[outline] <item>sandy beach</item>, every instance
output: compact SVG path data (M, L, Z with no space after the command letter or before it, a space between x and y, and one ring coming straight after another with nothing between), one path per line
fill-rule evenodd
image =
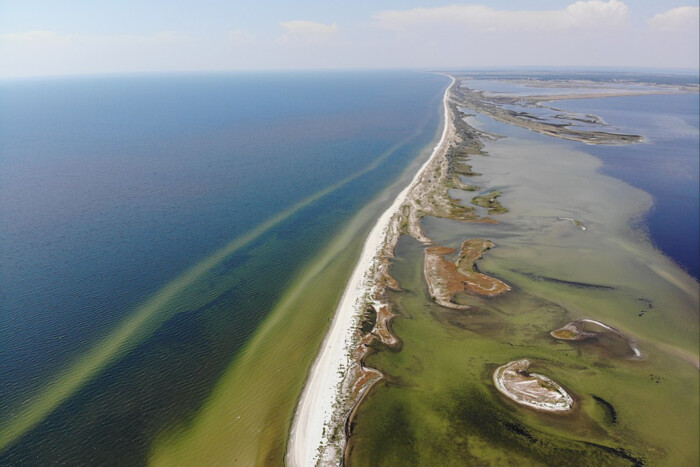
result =
M454 82L453 78L443 97L444 113L443 132L430 157L421 167L407 187L401 191L392 204L380 217L370 232L364 244L360 257L335 313L334 318L314 364L311 369L303 392L300 399L290 433L286 462L289 466L309 466L318 464L322 447L328 443L332 425L337 421L336 412L339 392L342 388L346 370L350 364L352 347L360 315L368 302L375 302L377 298L377 275L381 273L379 268L382 254L386 251L387 242L395 242L398 236L393 220L400 207L405 203L413 189L419 182L422 174L430 163L448 144L449 115L448 96L450 88Z

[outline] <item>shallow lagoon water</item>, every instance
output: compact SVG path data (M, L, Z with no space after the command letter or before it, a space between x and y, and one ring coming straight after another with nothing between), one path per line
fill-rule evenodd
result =
M646 140L643 144L626 147L595 146L586 150L604 162L603 172L625 181L651 194L654 200L654 207L645 216L643 223L648 229L652 243L696 278L700 278L700 221L696 215L688 215L700 211L700 200L698 194L700 167L700 127L698 121L700 113L700 97L697 93L679 95L637 96L611 99L587 99L575 101L557 101L550 104L554 107L565 109L576 109L580 112L598 114L617 131L641 133Z
M653 245L698 279L700 274L698 262L700 257L700 221L697 216L687 214L698 212L700 208L700 199L697 194L700 181L700 133L698 119L700 99L697 94L629 96L625 97L555 101L546 105L569 112L598 115L610 126L604 127L595 125L593 129L642 135L646 140L641 144L616 146L594 145L586 147L585 151L602 160L600 172L613 176L643 190L651 196L653 205L641 218L635 219L638 228L645 231ZM481 117L470 119L477 126L491 132L509 131L506 125ZM567 147L576 148L577 143L559 142ZM521 130L516 133L525 136L528 130Z
M479 263L479 270L508 282L515 290L490 300L464 295L457 300L474 308L465 312L447 309L432 303L422 275L422 247L409 239L401 241L392 270L405 292L395 294L400 315L393 326L404 346L398 354L380 349L367 361L388 375L359 410L351 440L350 465L394 465L401 461L418 464L461 465L465 463L547 465L560 464L634 465L637 461L657 465L693 465L697 463L698 414L698 282L648 243L648 237L634 222L652 206L652 195L602 173L603 163L589 153L590 146L553 139L480 116L468 120L481 128L507 137L487 144L488 156L473 156L470 165L483 176L469 177L469 183L479 185L485 191L502 190L501 203L511 211L498 217L500 224L474 224L430 218L424 220L425 231L440 245L456 247L466 238L487 238L497 244ZM533 370L554 378L575 396L576 410L569 416L543 415L512 403L496 392L489 377L497 366L522 357L533 361ZM642 361L631 361L606 342L573 343L554 340L548 333L574 319L585 317L600 320L618 329L636 341L645 356ZM584 231L558 217L577 218L588 228ZM468 202L474 192L461 195Z

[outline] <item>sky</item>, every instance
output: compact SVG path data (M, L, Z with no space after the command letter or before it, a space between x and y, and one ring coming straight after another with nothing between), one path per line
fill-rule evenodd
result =
M451 69L497 67L626 67L699 69L699 15L698 0L505 0L466 2L434 0L245 0L0 0L0 78L82 74L239 70L334 69Z

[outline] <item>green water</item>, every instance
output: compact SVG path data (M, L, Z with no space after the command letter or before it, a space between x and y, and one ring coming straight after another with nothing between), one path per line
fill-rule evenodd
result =
M204 462L281 463L290 420L304 380L368 230L406 181L401 175L420 158L439 130L446 77L423 73L254 73L80 78L7 82L0 87L1 175L0 230L3 252L0 316L0 465L141 465L167 458L167 465Z
M341 232L303 270L282 296L241 354L226 370L197 416L190 421L163 434L155 445L149 460L153 465L195 465L204 462L211 465L281 465L296 403L306 378L306 374L317 354L345 286L354 267L367 234L380 214L388 207L430 154L430 144L387 189L364 207L344 225Z
M698 379L698 295L697 282L648 245L643 233L630 228L630 220L648 210L651 201L646 193L598 172L601 163L575 146L501 126L497 130L509 137L486 145L489 156L472 158L473 170L485 175L469 179L485 191L502 190L501 202L510 212L499 216L500 224L472 224L428 218L423 221L427 233L438 244L457 248L465 238L488 238L498 245L479 262L479 270L508 282L514 290L494 299L461 295L457 301L473 306L467 311L447 309L432 303L422 274L423 250L415 240L401 239L392 271L404 291L393 295L400 314L393 329L404 345L399 353L379 348L366 362L387 375L358 410L349 444L349 465L583 465L697 465L699 428ZM575 398L575 410L567 416L536 412L512 402L496 391L490 377L497 366L522 357L532 361L531 371L545 374L563 385ZM568 342L553 339L548 333L574 319L585 317L597 319L617 328L636 341L644 354L643 360L629 360L612 341ZM587 227L585 231L557 217L577 218ZM474 194L466 192L461 197L468 201Z

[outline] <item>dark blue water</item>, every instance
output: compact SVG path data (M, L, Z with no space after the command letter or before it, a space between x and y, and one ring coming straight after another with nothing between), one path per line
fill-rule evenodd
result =
M646 140L644 144L617 146L589 146L584 150L604 160L603 172L627 182L651 194L655 204L644 220L653 244L696 278L700 278L699 266L700 256L699 194L700 158L700 98L697 93L676 95L656 95L562 101L553 102L554 107L574 112L598 114L608 123L622 132L643 135Z
M303 264L342 227L344 221L387 186L437 134L446 77L419 73L377 72L347 73L290 73L116 77L13 81L0 82L0 343L0 428L19 404L108 333L142 301L203 258L295 203L362 170L391 148L392 152L374 169L308 206L228 259L220 268L231 287L204 307L179 314L160 327L154 336L113 364L20 441L8 459L88 461L84 436L96 438L88 444L108 458L139 462L147 455L149 437L204 399L220 371L250 335ZM149 376L147 388L132 372L155 368L169 369ZM72 436L61 428L71 422ZM98 412L101 420L88 423Z

